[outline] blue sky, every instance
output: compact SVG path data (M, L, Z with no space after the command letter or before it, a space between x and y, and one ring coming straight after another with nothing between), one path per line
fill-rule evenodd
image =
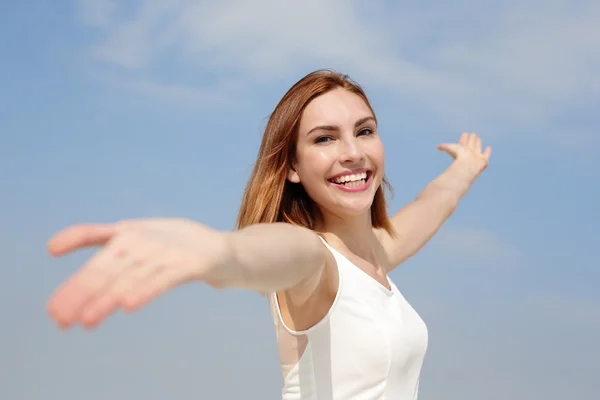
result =
M422 376L421 400L591 398L600 391L597 361L600 356L600 298L596 248L600 240L598 203L600 66L600 5L595 1L459 2L311 1L283 5L275 0L206 2L167 0L120 2L105 0L52 3L34 0L5 2L0 7L0 170L0 311L3 317L0 341L0 397L9 399L204 398L277 399L281 385L274 333L264 298L239 291L218 292L199 284L178 289L135 315L117 315L95 332L58 332L45 314L45 302L52 291L92 253L88 251L54 261L45 254L45 242L53 232L73 223L150 216L184 216L217 228L231 229L267 117L287 88L309 71L327 66L348 73L364 86L378 114L387 157L387 173L396 192L390 202L393 212L412 200L425 185L448 165L449 159L435 150L438 143L457 140L461 131L475 131L494 148L491 163L452 218L424 250L392 274L392 278L429 326L430 345Z

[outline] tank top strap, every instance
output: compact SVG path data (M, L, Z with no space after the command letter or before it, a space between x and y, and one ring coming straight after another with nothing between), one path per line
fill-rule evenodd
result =
M320 235L318 235L321 240L327 248L331 253L336 261L338 273L341 275L342 270L347 260L345 258L341 257L340 258L341 254L337 251Z
M325 245L327 248L331 249L331 247L324 238L320 235L318 235L318 236Z
M318 235L318 236L327 248L331 251L334 256L336 255L335 249L320 235ZM337 257L336 258L337 260Z
M347 257L327 243L325 239L319 235L319 236L325 245L333 255L336 260L339 279L342 280L346 274L344 272L347 268L350 276L355 277L347 279L357 279L369 286L375 286L388 297L393 296L395 290L395 286L391 280L386 276L387 281L391 289L389 289L376 280L350 261Z

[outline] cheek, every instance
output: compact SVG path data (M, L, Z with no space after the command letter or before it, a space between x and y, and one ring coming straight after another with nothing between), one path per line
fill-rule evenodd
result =
M316 149L316 150L304 153L297 166L301 180L310 181L317 179L322 180L328 173L333 165L331 153L323 149ZM335 158L333 158L334 162Z
M382 169L385 164L385 153L383 145L380 146L379 159L380 164L381 162L381 168L382 166Z
M385 161L385 155L383 143L379 140L372 143L369 147L369 157L374 164L380 168L383 168Z

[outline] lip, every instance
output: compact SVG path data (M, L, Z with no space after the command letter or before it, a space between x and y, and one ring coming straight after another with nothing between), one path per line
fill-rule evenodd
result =
M355 169L350 172L345 172L334 176L328 179L328 184L342 191L351 193L360 192L367 190L371 185L373 181L373 175L372 171L368 169L363 168L361 169ZM337 184L330 180L341 176L359 173L363 172L367 172L367 179L365 184L359 186L347 187L343 185Z

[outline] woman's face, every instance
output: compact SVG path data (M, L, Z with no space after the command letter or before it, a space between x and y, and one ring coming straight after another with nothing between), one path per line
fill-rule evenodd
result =
M339 88L318 97L309 103L302 114L298 132L296 158L293 169L288 172L288 179L292 182L301 183L309 196L316 202L323 213L332 214L340 218L357 216L369 212L376 191L380 185L384 174L384 152L373 114L361 97L347 90Z

